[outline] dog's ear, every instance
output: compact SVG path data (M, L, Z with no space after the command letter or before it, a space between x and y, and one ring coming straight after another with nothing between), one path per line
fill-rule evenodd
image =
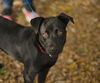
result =
M44 19L43 17L37 17L33 19L30 21L30 22L33 27L36 34L37 34L39 30L42 23L43 23Z
M66 24L68 24L69 20L70 21L74 24L74 21L72 17L63 13L62 13L58 16L58 20L59 19L62 21Z

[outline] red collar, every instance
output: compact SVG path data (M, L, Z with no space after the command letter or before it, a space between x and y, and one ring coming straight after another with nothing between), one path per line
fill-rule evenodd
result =
M41 51L42 53L47 54L46 50L40 45L38 45L38 47Z
M37 46L42 53L47 54L48 54L45 49L41 44L39 41L40 40L36 40L38 41ZM37 34L37 39L39 39L39 34Z
M49 55L51 57L53 57L49 54L48 54L41 44L39 45L38 43L38 47L42 53Z

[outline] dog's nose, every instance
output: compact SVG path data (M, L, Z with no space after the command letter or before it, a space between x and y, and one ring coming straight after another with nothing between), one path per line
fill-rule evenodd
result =
M51 50L55 50L55 48L53 47L51 47Z

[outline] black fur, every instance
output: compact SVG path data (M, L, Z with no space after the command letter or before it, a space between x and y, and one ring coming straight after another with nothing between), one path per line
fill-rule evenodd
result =
M71 19L72 23L73 21L72 17L69 16L64 14L60 14L59 16L47 18L39 17L36 18L31 20L32 27L26 27L18 24L12 21L10 21L2 17L0 17L0 49L1 49L7 53L12 56L16 59L24 64L24 72L23 74L25 83L31 83L33 82L36 75L38 74L38 83L45 83L45 80L48 72L51 66L53 66L57 60L58 56L58 54L62 52L64 44L65 44L66 38L66 27L68 23Z

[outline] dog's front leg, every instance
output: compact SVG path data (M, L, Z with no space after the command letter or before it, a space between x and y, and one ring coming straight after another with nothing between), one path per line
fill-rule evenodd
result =
M45 83L46 77L50 68L47 68L39 72L38 77L38 83Z
M33 83L34 80L37 73L35 72L33 68L25 68L23 75L24 79L24 83Z

